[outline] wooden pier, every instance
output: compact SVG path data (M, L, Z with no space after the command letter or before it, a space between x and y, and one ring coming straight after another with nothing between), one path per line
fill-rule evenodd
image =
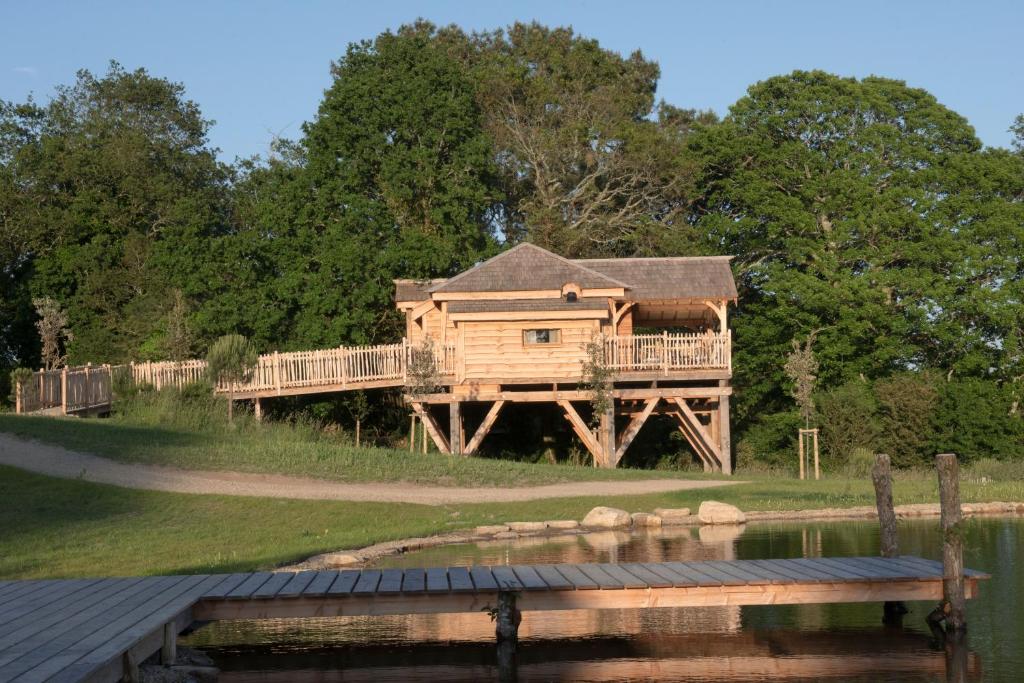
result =
M937 600L943 596L943 568L940 562L909 556L890 558L867 557L603 564L531 565L247 573L214 575L0 582L0 681L114 681L136 677L138 664L159 651L163 662L173 662L177 635L196 621L406 614L474 613L496 608L511 595L519 611L792 604ZM973 598L985 573L964 569L966 597Z

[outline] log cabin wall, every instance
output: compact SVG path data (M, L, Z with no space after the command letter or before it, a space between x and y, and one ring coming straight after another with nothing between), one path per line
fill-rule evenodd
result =
M459 346L462 350L465 381L516 381L525 383L529 380L552 380L579 381L582 362L586 359L585 345L600 332L599 320L551 320L459 322ZM531 344L524 342L524 331L538 329L559 330L559 342L545 344Z

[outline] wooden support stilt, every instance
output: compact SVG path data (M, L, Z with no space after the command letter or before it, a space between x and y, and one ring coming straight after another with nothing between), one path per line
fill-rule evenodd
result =
M962 530L961 526L962 518L959 489L958 464L955 454L937 454L936 462L939 484L941 526L943 534L943 592L944 598L938 609L942 611L942 619L945 623L947 633L960 638L966 630L965 601Z
M410 417L409 453L413 453L415 449L416 433L416 416L414 412Z
M599 443L592 434L569 400L558 400L558 405L562 407L566 417L576 434L584 444L593 457L595 466L603 466L602 459L603 453Z
M722 395L719 399L718 416L719 414L719 439L718 443L722 470L723 474L732 475L733 471L731 444L730 413L730 399L728 395ZM719 385L724 387L728 384L724 381Z
M516 607L516 595L511 592L503 591L498 593L498 603L495 616L499 681L512 683L517 680L517 659L516 652L518 640L518 628L521 622L521 614Z
M897 521L894 509L890 460L887 454L877 454L872 470L872 479L875 491L876 503L880 527L880 553L882 557L895 558L899 556L899 550L897 530ZM901 625L903 615L907 613L907 609L903 602L886 601L883 606L883 623L889 625Z
M461 403L456 401L449 404L450 413L449 426L449 437L450 451L452 455L458 455L462 454L462 424Z
M123 668L122 681L129 683L140 683L141 676L137 659L130 649L122 654L122 670Z
M799 476L800 481L805 479L805 457L803 431L801 430L798 434L798 440Z
M505 402L502 400L494 402L485 417L483 421L471 438L464 451L467 456L475 454L482 442L493 426Z
M422 454L426 455L428 451L428 443L426 426L423 420L420 418L421 436L421 450Z
M451 449L450 445L433 416L429 410L429 406L419 402L414 402L412 405L414 410L419 417L424 428L425 433L429 435L439 450L445 454L451 454ZM424 435L424 452L426 452L426 438Z
M600 417L600 423L599 430L600 437L599 441L602 452L602 466L614 468L617 464L615 442L616 444L615 429L615 418L614 405L611 405ZM614 399L610 400L614 404Z
M657 405L660 399L657 397L648 399L645 403L644 407L639 413L635 414L627 427L622 433L615 448L614 457L614 463L617 464L622 458L628 448L638 433Z
M263 413L262 406L260 397L259 398L254 399L254 415L257 421L262 422L263 418Z
M671 399L679 408L677 416L683 429L683 433L691 444L695 451L709 462L715 470L724 470L723 460L718 445L714 443L707 431L701 423L684 398L672 397Z
M162 666L171 666L177 661L177 629L174 622L169 622L164 625L162 646L160 652L160 658Z

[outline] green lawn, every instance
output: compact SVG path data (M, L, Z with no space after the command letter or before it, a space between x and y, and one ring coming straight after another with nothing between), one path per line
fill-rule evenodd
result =
M662 506L697 507L702 500L713 498L736 504L745 510L822 508L874 504L870 481L841 479L806 482L783 478L766 478L722 489L624 497L554 499L522 503L461 505L440 507L400 504L300 501L165 493L125 489L75 480L54 479L0 466L0 578L31 578L221 572L252 570L293 562L324 551L361 547L375 542L430 534L487 523L565 518L581 519L590 508L604 503L636 512ZM981 483L966 476L962 488L963 501L1024 500L1024 483L1015 481ZM898 476L895 487L897 503L935 502L937 494L933 478L917 472Z
M126 462L174 466L189 469L207 469L296 475L351 482L396 481L455 486L522 486L579 481L706 477L703 473L627 469L607 470L584 466L537 464L494 459L450 457L433 452L426 455L385 448L354 448L336 436L308 426L275 423L259 424L244 418L234 428L224 424L223 418L202 420L185 417L161 419L148 412L145 416L129 415L103 419L56 418L0 414L0 431Z

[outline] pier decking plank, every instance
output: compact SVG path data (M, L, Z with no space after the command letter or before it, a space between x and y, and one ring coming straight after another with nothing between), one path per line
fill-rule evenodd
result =
M448 567L448 574L451 585L452 592L474 592L475 588L468 569L464 567Z
M304 570L294 574L290 581L283 586L276 596L281 597L294 597L302 594L305 589L309 586L318 573L316 570Z
M340 572L336 570L330 570L326 571L318 571L313 579L309 584L302 592L302 596L313 596L326 595L330 587L339 576Z
M125 672L126 652L136 663L161 647L165 624L179 632L195 620L375 614L455 613L477 612L502 591L514 591L521 610L605 609L630 607L821 603L936 599L942 592L942 563L909 556L894 558L871 557L603 564L517 565L510 566L239 573L229 575L57 580L0 583L4 620L0 620L0 681L117 681ZM978 580L989 576L981 571L964 570L969 598L976 594Z

